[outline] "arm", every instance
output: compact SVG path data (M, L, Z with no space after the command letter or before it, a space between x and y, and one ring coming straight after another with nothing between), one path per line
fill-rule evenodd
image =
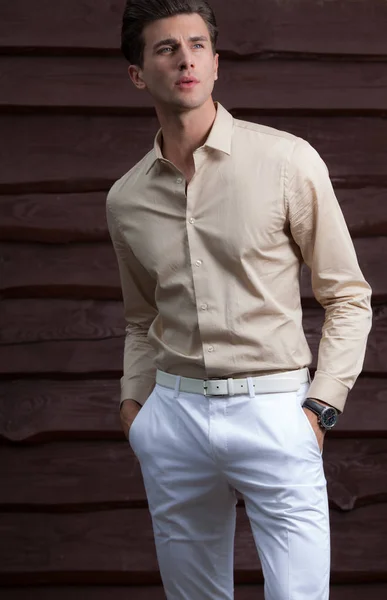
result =
M309 396L343 411L347 396L362 368L365 353L367 337L371 326L372 313L370 304L371 290L360 270L354 248L345 222L331 183L327 167L315 149L304 140L298 139L288 165L288 169L285 179L285 195L288 206L291 233L302 254L304 260L311 270L313 291L316 298L325 310L325 318L319 348L317 370L309 391Z
M156 367L154 365L154 351L147 339L148 330L157 314L154 298L155 282L137 259L122 234L118 223L108 203L106 213L108 226L118 264L122 291L126 324L126 333L124 349L123 374L121 381L121 392L120 409L126 400L132 400L131 405L136 403L143 405L150 394L155 384Z

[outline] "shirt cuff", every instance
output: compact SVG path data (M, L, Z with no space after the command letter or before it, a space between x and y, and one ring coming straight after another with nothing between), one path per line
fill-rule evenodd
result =
M144 406L144 404L152 392L155 386L155 378L153 377L140 378L138 377L132 379L128 379L123 376L120 381L121 386L120 409L124 400L128 399L132 399Z
M336 379L321 371L317 371L311 384L308 391L308 397L323 401L337 409L341 413L344 409L349 390L346 386Z

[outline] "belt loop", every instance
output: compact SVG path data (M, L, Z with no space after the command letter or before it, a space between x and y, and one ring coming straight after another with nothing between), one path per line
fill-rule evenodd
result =
M309 368L306 368L307 371L308 381L310 384L312 380L311 379L310 371Z
M254 398L255 396L255 392L254 388L253 381L252 377L247 377L247 381L249 393L250 398Z
M174 396L175 400L179 395L180 387L181 376L176 376L175 386L174 391Z
M233 378L228 378L227 381L228 391L228 395L231 396L235 395L234 386L234 382Z

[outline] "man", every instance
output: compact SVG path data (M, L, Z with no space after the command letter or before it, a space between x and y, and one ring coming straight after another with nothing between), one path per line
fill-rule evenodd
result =
M236 489L243 495L264 574L266 600L323 600L328 598L330 551L328 505L322 455L324 432L332 427L362 366L371 319L370 290L359 269L354 249L322 159L307 142L287 132L234 119L211 95L218 75L217 32L214 14L205 0L140 0L127 2L123 18L122 49L129 62L128 73L135 87L151 94L161 127L152 150L111 188L107 201L107 219L119 266L127 324L120 414L124 431L140 462L153 525L158 561L166 595L169 600L233 599L233 555ZM302 328L299 274L303 260L311 267L313 292L326 311L316 373L311 383L307 367L312 359Z

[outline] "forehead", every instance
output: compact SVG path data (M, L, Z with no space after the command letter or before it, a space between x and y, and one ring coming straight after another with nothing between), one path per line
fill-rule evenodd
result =
M183 14L157 20L146 25L143 31L143 36L146 47L151 47L156 43L163 39L174 38L178 39L183 38L187 39L195 36L204 35L209 38L209 33L207 25L201 16L196 13L191 14Z

